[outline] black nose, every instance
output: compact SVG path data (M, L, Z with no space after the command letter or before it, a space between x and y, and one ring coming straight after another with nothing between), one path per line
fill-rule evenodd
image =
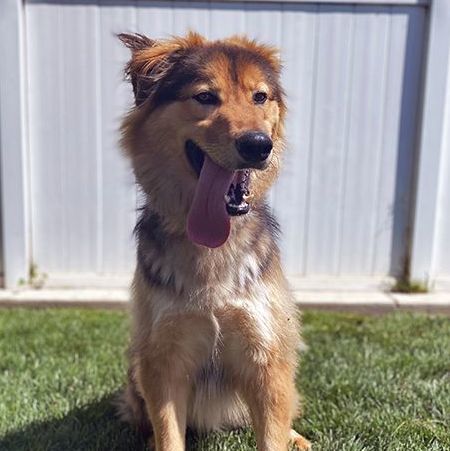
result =
M246 161L252 163L261 162L267 159L272 149L273 145L272 140L264 133L255 131L243 133L236 141L236 146L239 153Z

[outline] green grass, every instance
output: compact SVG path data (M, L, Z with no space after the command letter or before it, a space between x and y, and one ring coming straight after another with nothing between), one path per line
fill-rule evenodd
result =
M363 450L383 451L450 450L450 318L406 314L372 317L318 313L309 313L304 316L304 335L310 349L303 355L298 382L305 401L305 417L296 424L296 429L313 441L315 450L357 451ZM145 449L141 439L116 419L111 401L124 382L125 368L124 354L127 338L127 322L125 313L111 311L43 310L0 310L0 450L134 450ZM247 430L228 434L214 434L206 438L189 437L189 450L251 450L255 447L252 432Z

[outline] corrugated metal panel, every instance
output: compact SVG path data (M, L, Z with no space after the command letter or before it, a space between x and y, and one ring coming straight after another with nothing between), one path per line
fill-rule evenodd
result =
M1 229L1 225L0 226L0 278L4 278L4 255L3 238L3 234ZM0 224L4 224L3 223L3 217L2 219L3 209L0 203ZM1 142L1 127L0 129L0 144Z
M439 194L437 199L438 205L438 211L436 241L434 245L435 253L435 276L439 279L446 278L448 286L450 287L450 78L448 82L447 93L446 108L447 110L445 115L446 119L445 123L446 127L444 134L444 151L443 160L441 166Z
M296 134L288 166L291 173L284 174L291 180L291 186L280 188L281 199L286 191L295 192L297 197L292 204L304 207L290 211L286 208L284 223L288 224L285 251L288 267L294 273L351 274L384 274L398 269L402 261L407 212L410 200L403 194L409 190L414 144L409 138L414 135L420 72L421 42L414 39L423 39L424 14L422 10L413 8L357 7L341 7L323 6L318 8L313 22L303 8L298 8L297 15L306 17L313 29L308 31L304 53L306 61L297 61L297 66L304 64L311 71L307 80L296 78L297 68L291 73L291 60L286 60L288 92L295 109L302 111L304 119L297 122L296 112L291 117L287 128ZM295 146L300 136L304 141L304 146ZM306 168L300 179L298 171L299 166ZM301 43L302 32L294 34ZM293 61L298 57L294 45ZM396 187L397 173L402 176Z
M445 277L450 278L450 155L450 149L446 156L446 161L444 161L444 168L443 183L441 187L441 195L439 200L440 206L439 211L438 232L435 247L437 255L436 256L436 278Z
M50 272L113 272L128 271L133 260L133 245L131 234L135 218L135 193L134 180L117 146L120 117L131 103L129 87L122 82L122 65L129 53L116 43L112 33L115 29L136 28L136 10L132 7L116 6L109 1L100 7L94 4L57 4L33 2L27 5L27 38L29 79L32 221L33 257L40 269Z
M285 64L284 80L289 98L288 138L290 143L283 176L270 195L284 230L283 253L290 274L387 274L400 268L404 254L419 83L426 10L417 6L384 6L235 2L128 2L109 1L62 2L27 2L28 63L30 79L30 132L33 214L33 254L38 265L48 272L119 272L129 270L132 264L131 232L134 221L135 189L127 166L116 149L118 119L131 102L131 89L121 82L121 68L128 55L112 34L119 31L139 31L155 37L182 33L191 28L213 38L244 32L251 36L280 46Z

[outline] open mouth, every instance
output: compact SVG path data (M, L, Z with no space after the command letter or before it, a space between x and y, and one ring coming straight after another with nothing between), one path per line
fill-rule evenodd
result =
M249 187L250 169L244 169L235 171L230 185L227 192L224 195L224 200L227 213L231 216L235 216L244 215L249 212L250 206L247 200L250 194ZM185 144L185 149L188 160L190 164L199 179L205 160L205 154L201 148L192 140L187 140Z

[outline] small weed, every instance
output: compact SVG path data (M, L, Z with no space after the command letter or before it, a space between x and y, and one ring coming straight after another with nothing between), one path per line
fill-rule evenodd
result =
M31 288L38 289L43 288L44 285L48 277L47 273L40 272L36 263L32 262L30 265L29 272L29 280L28 282Z
M428 293L429 290L426 284L422 282L401 278L403 279L397 279L396 283L392 286L390 291L394 293L402 293L413 294Z

